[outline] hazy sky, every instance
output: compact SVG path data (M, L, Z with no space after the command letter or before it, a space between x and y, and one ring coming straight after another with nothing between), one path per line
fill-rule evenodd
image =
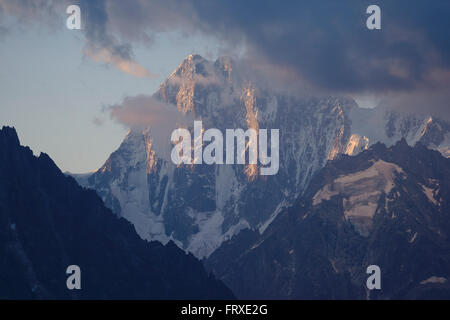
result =
M1 35L0 64L0 126L7 125L14 126L17 130L22 144L30 146L35 153L47 152L62 170L77 173L86 172L98 169L112 152L118 147L127 131L125 127L110 120L109 115L101 110L105 107L119 103L127 96L143 94L152 94L183 59L193 52L197 52L205 56L214 56L214 41L208 41L199 37L186 38L174 32L158 35L151 47L140 45L134 47L135 59L158 76L153 78L141 78L132 76L104 63L98 63L82 55L85 39L80 31L65 29L65 15L62 14L61 28L55 30L39 23L26 25L10 29L6 35Z
M127 129L111 120L107 111L109 106L119 104L127 97L151 95L185 57L194 52L212 60L219 55L239 53L239 59L266 71L267 78L278 85L286 80L320 93L353 96L367 107L375 103L401 111L423 111L450 120L450 39L450 0L417 0L375 1L381 8L381 30L368 30L366 8L375 2L366 0L245 0L0 0L0 125L16 126L23 145L28 145L37 153L43 151L49 154L63 171L86 172L99 168L111 152L117 148ZM80 5L82 30L67 30L66 25L66 7L71 4Z

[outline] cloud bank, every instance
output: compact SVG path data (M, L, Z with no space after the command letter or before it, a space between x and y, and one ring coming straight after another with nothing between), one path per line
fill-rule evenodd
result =
M138 43L150 45L155 34L163 32L176 31L186 35L201 34L221 40L226 52L238 46L245 47L244 60L258 65L260 70L269 70L266 78L289 76L288 80L327 94L376 95L387 98L393 97L404 109L407 102L432 101L428 109L450 119L450 112L448 107L450 60L450 38L447 33L450 28L450 0L416 0L376 1L381 8L382 30L367 30L366 25L366 8L373 2L364 0L320 0L287 0L282 2L271 0L155 0L151 1L133 0L124 1L116 0L74 1L80 6L85 18L86 54L95 59L113 64L122 71L138 76L151 76L150 72L134 60L132 46ZM57 4L51 1L0 0L0 10L18 16L30 14L30 11L48 10Z

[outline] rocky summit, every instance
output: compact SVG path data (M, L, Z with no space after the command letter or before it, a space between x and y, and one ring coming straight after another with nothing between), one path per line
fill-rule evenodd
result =
M449 127L447 123L427 116L415 115L403 115L380 109L360 109L355 101L347 98L329 97L325 98L301 97L255 83L229 58L222 57L213 62L196 55L189 55L152 96L183 115L187 114L196 119L201 119L205 128L217 128L222 131L229 128L280 129L280 165L278 173L273 176L260 176L258 165L175 165L154 146L165 142L152 135L151 128L131 128L120 146L94 174L74 177L84 186L95 189L105 202L116 214L132 222L138 234L145 239L165 242L172 240L180 247L201 258L207 257L219 247L221 243L245 229L259 229L262 233L283 208L290 206L305 190L315 173L331 160L342 154L354 155L380 140L390 146L403 137L411 146L419 141L430 147L445 153L450 145ZM167 149L171 142L167 139Z

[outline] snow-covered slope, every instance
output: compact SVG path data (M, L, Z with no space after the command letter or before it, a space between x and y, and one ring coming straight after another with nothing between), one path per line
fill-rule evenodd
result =
M205 129L213 127L221 130L239 128L280 129L280 168L278 174L273 176L260 176L256 165L214 165L176 166L165 156L158 154L150 130L131 129L121 145L98 171L92 175L84 185L95 189L114 212L132 222L140 236L145 239L155 239L165 242L172 239L181 247L200 257L208 256L225 240L246 228L258 229L262 232L283 208L290 205L305 189L315 172L341 153L356 154L376 141L382 141L391 144L404 135L410 143L421 141L435 148L442 147L448 140L448 128L426 117L418 117L413 120L394 114L359 108L352 99L331 97L325 98L297 97L254 86L233 64L229 58L220 58L213 63L197 55L191 55L181 63L155 94L154 98L171 105L175 105L181 114L188 113L201 120Z
M405 138L409 145L415 145L418 141L430 148L438 150L445 156L447 156L446 151L450 146L450 125L446 122L426 115L412 114L402 114L380 108L371 109L357 108L353 108L350 112L349 116L352 124L351 127L352 132L360 136L368 138L368 144L371 145L377 142L381 142L389 146L394 144L402 138Z

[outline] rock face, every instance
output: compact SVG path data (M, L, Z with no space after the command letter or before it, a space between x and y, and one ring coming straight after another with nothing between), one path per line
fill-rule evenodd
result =
M206 265L235 292L238 298L249 299L407 299L450 298L450 160L420 145L412 148L403 140L392 147L376 144L367 150L354 157L344 156L330 162L318 172L301 198L290 208L282 211L262 235L254 231L247 230L226 242L206 260ZM381 270L381 290L368 290L366 286L366 268L370 265L378 265Z
M176 107L181 114L188 113L201 120L205 129L217 128L223 132L227 129L280 129L280 167L277 175L260 177L258 165L211 165L177 166L157 152L153 146L155 139L148 129L131 129L118 150L113 153L102 167L87 179L83 176L79 183L96 190L108 206L118 215L131 221L142 238L159 240L164 243L172 239L182 248L201 258L210 255L223 241L248 228L264 230L283 208L288 206L303 193L314 174L330 160L341 154L356 154L377 141L382 141L390 145L405 136L411 144L420 141L433 148L444 148L450 145L447 125L427 117L407 117L388 112L359 108L352 99L332 98L297 97L266 88L259 88L247 80L246 76L229 58L220 58L213 63L197 55L191 55L176 69L155 94L154 98Z
M200 261L191 255L187 255L171 242L165 246L158 242L148 242L140 239L129 222L116 216L106 207L94 191L81 188L73 178L65 176L45 153L36 158L29 148L20 146L15 129L4 127L0 131L0 299L198 299L233 298L232 293L222 283L206 273ZM69 265L78 265L81 269L81 290L68 290L66 286L67 275L66 270Z

